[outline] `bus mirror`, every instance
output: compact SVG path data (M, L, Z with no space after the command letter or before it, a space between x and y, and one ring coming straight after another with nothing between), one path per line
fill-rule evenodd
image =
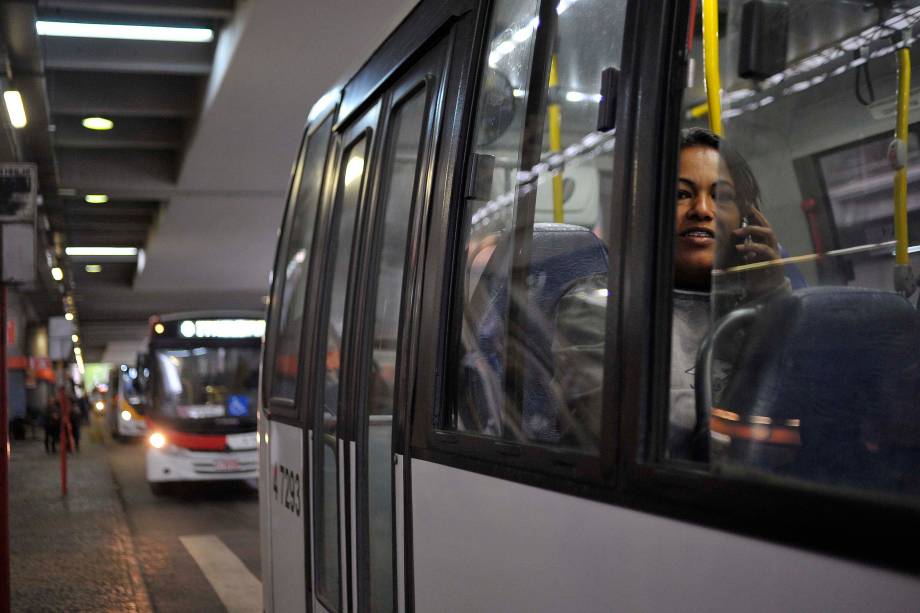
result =
M601 78L601 88L600 93L601 97L598 109L598 113L597 130L603 132L611 130L615 127L617 102L617 90L619 78L619 70L613 67L608 67L602 71Z
M762 80L785 70L788 44L789 18L789 3L784 0L750 0L742 6L740 37L741 44L738 63L738 75L743 79Z
M486 146L492 144L501 137L510 126L514 118L517 104L514 94L514 89L508 77L494 68L487 68L484 72L482 84L480 130L478 136L478 146Z

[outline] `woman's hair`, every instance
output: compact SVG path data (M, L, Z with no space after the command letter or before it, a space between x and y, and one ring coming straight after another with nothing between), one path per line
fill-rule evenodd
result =
M718 151L732 177L735 187L738 207L742 215L747 215L752 208L760 209L761 199L759 185L750 167L744 158L726 140L709 130L701 128L689 128L681 131L680 144L680 150L692 147L706 147Z

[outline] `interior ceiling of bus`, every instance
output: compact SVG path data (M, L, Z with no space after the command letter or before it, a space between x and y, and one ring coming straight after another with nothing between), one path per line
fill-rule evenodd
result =
M127 359L144 336L150 314L198 309L263 309L288 180L308 110L323 94L352 74L416 4L413 0L306 2L298 0L16 0L4 2L0 14L13 79L27 100L30 123L23 131L8 131L0 141L0 162L21 159L37 161L49 232L41 233L40 250L71 246L129 246L143 249L143 261L64 258L65 280L74 295L86 362L102 359L108 346L111 360ZM38 37L33 24L36 18L45 20L212 27L221 32L215 44ZM62 301L40 251L41 279L27 291L40 318L63 314ZM81 119L96 114L115 120L115 130L94 133L81 127ZM85 204L86 194L107 194L107 204ZM102 263L101 273L87 273L88 263Z

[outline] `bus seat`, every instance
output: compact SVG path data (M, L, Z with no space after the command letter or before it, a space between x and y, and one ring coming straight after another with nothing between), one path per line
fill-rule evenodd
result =
M588 228L571 224L535 223L531 245L531 266L528 279L529 288L523 328L519 336L524 341L523 405L521 419L521 435L530 441L557 442L560 436L558 409L560 400L553 390L554 363L553 356L556 308L560 299L577 281L608 273L607 249ZM463 362L470 406L460 411L461 419L471 422L466 428L497 436L502 430L501 403L504 398L505 321L510 281L511 241L502 241L486 265L471 303L479 306L464 332L464 341L468 351Z
M749 444L731 447L728 456L746 465L829 484L920 491L917 474L920 461L920 316L907 300L895 293L871 289L843 287L817 287L794 291L767 304L751 326L727 386L715 409L737 414L731 419L752 424ZM777 448L785 444L771 435L781 428L798 431L792 454L777 455ZM774 463L779 456L787 460L781 467Z

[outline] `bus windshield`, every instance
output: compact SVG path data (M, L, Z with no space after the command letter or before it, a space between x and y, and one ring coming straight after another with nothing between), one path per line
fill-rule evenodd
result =
M138 387L136 379L136 369L132 368L120 373L121 383L121 392L126 402L136 409L143 407L143 397Z
M178 421L186 425L217 426L254 426L256 394L258 379L260 352L258 347L196 347L185 349L159 349L154 352L156 368L156 392L160 398L155 409L161 418L171 421Z

